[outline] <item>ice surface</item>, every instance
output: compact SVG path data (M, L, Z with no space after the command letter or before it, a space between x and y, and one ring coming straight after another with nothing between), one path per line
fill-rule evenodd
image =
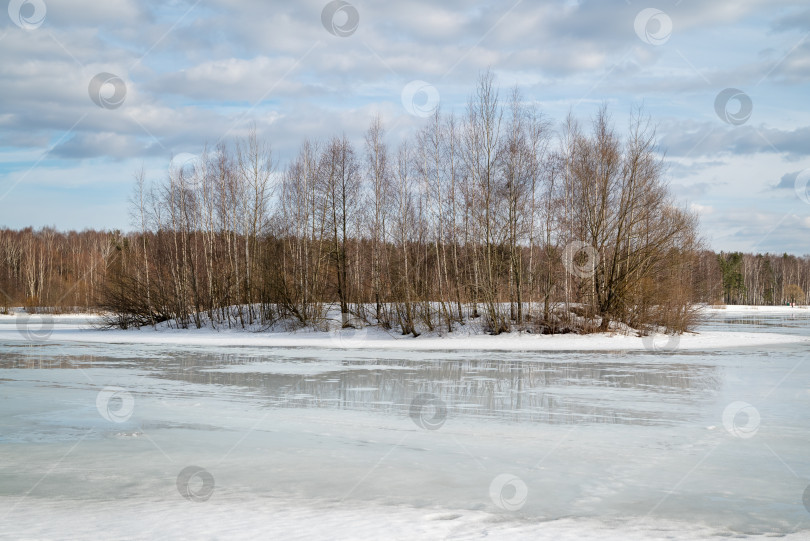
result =
M697 335L684 338L673 351L649 351L633 337L512 337L520 347L500 338L476 337L477 350L465 339L429 337L432 347L414 351L415 339L349 350L298 335L283 347L258 333L82 331L83 319L58 318L46 340L25 340L11 318L0 318L0 536L7 538L311 538L713 539L719 536L787 535L787 539L810 539L810 514L802 500L810 479L808 408L810 404L810 313L784 310L716 310ZM426 427L411 415L417 396L434 396L447 411L439 427ZM209 494L202 475L191 478L182 496L177 479L188 465L203 468L215 483Z

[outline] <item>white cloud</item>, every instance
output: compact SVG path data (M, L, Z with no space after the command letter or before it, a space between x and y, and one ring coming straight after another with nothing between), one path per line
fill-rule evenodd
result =
M689 209L702 215L706 215L714 213L714 208L709 205L703 205L696 203L691 203Z

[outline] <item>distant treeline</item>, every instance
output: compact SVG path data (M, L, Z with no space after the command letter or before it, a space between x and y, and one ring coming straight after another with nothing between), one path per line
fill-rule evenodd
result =
M99 306L103 298L103 288L107 282L109 257L113 253L116 234L108 231L59 232L52 228L38 229L27 228L22 230L0 229L0 311L7 312L12 307L24 306L32 309L60 311L93 309Z
M786 254L781 255L763 254L746 254L738 252L722 253L717 255L713 254L709 256L716 266L712 271L712 285L718 293L714 295L725 304L780 305L791 303L806 304L810 303L810 256L798 257Z
M180 326L241 326L284 321L319 326L329 306L339 307L344 327L368 320L406 334L425 329L451 330L475 317L494 333L520 328L542 333L605 329L614 321L647 330L660 325L678 333L695 322L690 306L695 302L764 304L806 303L810 284L810 259L792 256L717 254L700 249L696 217L676 205L664 181L664 168L651 125L640 113L634 116L627 134L618 135L604 107L585 130L569 116L558 131L515 90L503 101L486 73L472 94L463 117L433 113L416 136L389 150L381 121L373 118L360 150L343 137L304 142L297 157L282 171L276 170L270 146L252 134L232 145L221 144L151 183L139 171L131 209L136 232L0 231L0 304L4 306L104 309L115 314L111 323L125 328L173 320Z

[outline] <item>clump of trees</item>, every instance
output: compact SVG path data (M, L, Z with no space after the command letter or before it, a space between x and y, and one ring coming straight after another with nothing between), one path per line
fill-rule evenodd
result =
M503 99L488 72L481 77L462 116L436 111L415 135L390 148L381 119L373 118L360 148L343 136L303 142L298 154L283 171L277 170L270 147L253 133L245 140L205 151L194 167L174 170L164 179L149 185L139 172L133 206L139 231L114 238L102 305L116 314L113 323L122 327L171 320L181 326L270 324L282 319L304 325L322 325L328 306L339 308L342 327L370 322L416 336L422 329L450 331L474 318L493 334L522 328L542 332L611 328L611 323L684 331L693 321L690 304L695 298L689 277L698 249L696 217L676 205L667 188L653 127L639 111L634 115L628 132L618 133L605 107L584 127L569 117L559 133L516 89Z

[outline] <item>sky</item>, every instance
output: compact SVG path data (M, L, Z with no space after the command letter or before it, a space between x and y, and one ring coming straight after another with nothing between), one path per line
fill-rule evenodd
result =
M128 210L134 172L142 166L151 180L166 177L172 158L200 154L204 147L246 136L251 125L271 144L281 170L305 137L324 138L343 133L359 144L373 114L382 115L392 144L416 131L435 107L460 114L481 71L491 69L504 97L514 85L558 128L569 111L585 125L602 104L606 104L618 128L626 127L633 109L642 106L656 124L661 151L666 155L668 182L679 203L698 212L707 246L715 250L810 254L810 5L806 0L534 1L384 1L112 0L10 0L6 14L0 9L0 227L54 226L59 229L133 229Z

